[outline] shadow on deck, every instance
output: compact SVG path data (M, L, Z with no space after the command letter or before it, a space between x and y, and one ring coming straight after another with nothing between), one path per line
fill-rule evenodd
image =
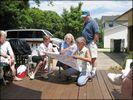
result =
M107 76L108 71L98 70L97 72L97 76L96 76L91 80L93 81L88 81L86 85L81 87L77 86L75 82L75 78L74 78L70 81L66 82L62 82L57 76L57 71L54 73L49 75L50 78L48 79L38 78L34 80L29 80L29 78L27 77L23 79L25 80L18 82L14 82L6 86L3 86L0 88L1 90L0 98L3 99L119 99L120 97L121 92L120 90L120 86L113 85L108 79Z
M126 57L127 54L125 53L116 53L112 52L114 53L108 52L102 52L105 54L116 62L120 65L123 66L124 65L124 61Z

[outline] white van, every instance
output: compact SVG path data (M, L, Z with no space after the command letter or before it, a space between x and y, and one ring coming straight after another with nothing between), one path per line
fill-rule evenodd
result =
M59 46L59 42L60 43L64 40L58 39L60 38L55 38L49 31L41 29L13 29L11 30L6 30L7 34L7 39L14 39L18 38L22 40L25 40L29 43L31 47L38 46L41 42L42 44L43 38L42 39L43 35L49 35L51 37L51 41L52 41L54 45Z

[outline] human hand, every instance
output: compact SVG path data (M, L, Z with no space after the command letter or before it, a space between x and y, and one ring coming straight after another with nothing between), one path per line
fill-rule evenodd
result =
M79 59L79 56L75 55L71 56L75 59Z

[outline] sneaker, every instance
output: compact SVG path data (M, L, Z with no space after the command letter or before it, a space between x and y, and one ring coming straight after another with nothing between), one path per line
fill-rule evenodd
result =
M17 77L16 75L14 78L14 81L21 81L22 79Z
M35 75L33 73L29 75L29 76L31 80L35 79Z
M91 72L91 77L92 79L95 75L96 77L96 68L93 68Z
M107 75L109 79L113 84L117 85L121 85L122 81L122 74L109 73Z
M130 69L125 69L127 70L122 70L122 79L123 79L127 76L130 71Z

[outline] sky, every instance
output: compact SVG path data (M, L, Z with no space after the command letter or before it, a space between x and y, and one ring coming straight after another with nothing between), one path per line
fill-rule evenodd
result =
M74 0L68 0L70 1L65 0L59 1L56 0L56 1L53 0L53 5L50 5L49 1L45 0L40 0L40 6L37 6L32 0L29 2L30 4L31 9L33 7L34 7L38 8L42 10L49 10L54 11L58 14L61 15L62 13L64 8L68 10L69 11L70 11L70 7L73 6L73 7L77 7L79 2L82 2L83 4L81 10L89 10L92 17L95 18L102 18L100 17L105 16L120 15L132 8L132 2L131 0L129 1L130 0L126 1L125 0L121 1L118 0L114 1L109 1L111 0L105 1L101 0L97 1L99 0L95 1L79 0L78 1Z

